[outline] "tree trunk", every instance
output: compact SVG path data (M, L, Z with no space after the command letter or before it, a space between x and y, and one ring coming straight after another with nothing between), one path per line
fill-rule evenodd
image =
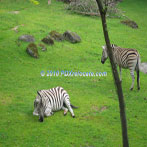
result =
M129 147L128 137L127 132L127 124L125 110L125 106L123 94L121 83L119 77L117 70L116 64L114 64L113 55L111 46L108 33L106 19L107 4L105 3L105 10L103 7L101 0L96 0L97 4L98 5L101 17L103 29L105 40L107 46L108 52L108 56L109 56L112 69L112 73L113 73L114 80L116 87L116 91L118 96L120 112L121 123L122 131L123 143L123 147ZM106 2L106 0L104 1Z

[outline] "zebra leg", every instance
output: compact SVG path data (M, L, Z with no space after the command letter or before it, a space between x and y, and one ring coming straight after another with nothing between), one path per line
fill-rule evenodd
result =
M69 97L66 97L64 101L72 116L74 119L75 116L70 104Z
M120 80L122 83L122 70L121 66L119 66L120 76Z
M136 69L137 77L137 87L139 91L140 89L140 80L139 73L139 69Z
M63 106L61 109L64 110L64 116L67 114L68 110L68 109Z
M134 68L133 70L131 69L130 68L130 72L132 79L132 84L130 90L133 90L135 77L134 74Z

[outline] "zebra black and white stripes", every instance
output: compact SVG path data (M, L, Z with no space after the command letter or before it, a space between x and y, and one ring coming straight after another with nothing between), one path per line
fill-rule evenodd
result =
M134 74L134 70L136 70L137 74L137 86L139 91L140 87L140 84L139 73L140 57L138 52L136 51L138 50L127 48L122 48L117 46L113 44L111 45L114 59L114 62L119 66L120 72L120 80L122 80L121 73L121 68L129 69L130 71L130 72L132 79L132 84L130 90L133 90L135 77ZM101 60L102 64L103 62L103 65L108 57L108 54L106 45L104 46L102 46L103 50Z
M39 114L39 119L42 123L44 119L44 116L51 116L53 113L55 111L62 110L60 109L64 110L64 115L66 115L68 111L69 110L73 118L74 117L75 117L74 113L72 109L73 108L78 108L70 104L69 96L67 92L61 87L57 87L55 88L54 88L46 90L41 90L37 92L38 94L34 102L34 110L33 115L37 115L38 116Z

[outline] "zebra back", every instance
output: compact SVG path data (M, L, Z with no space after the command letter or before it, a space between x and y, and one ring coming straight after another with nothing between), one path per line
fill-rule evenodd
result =
M55 87L57 88L53 88L46 90L41 90L38 92L37 92L40 97L41 97L43 105L45 108L45 110L48 106L48 103L54 111L56 111L60 109L61 109L62 105L63 107L63 102L65 98L69 98L69 96L65 90L61 87Z
M138 54L137 50L128 48L123 48L116 46L113 44L110 46L112 47L114 59L116 63L120 66L124 68L131 68L137 65L137 61L139 64L140 60L139 53Z

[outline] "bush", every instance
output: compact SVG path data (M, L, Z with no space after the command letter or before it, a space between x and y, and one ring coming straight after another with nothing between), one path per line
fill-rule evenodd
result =
M56 0L58 1L62 1L66 3L69 3L74 0Z
M78 13L86 15L91 15L96 16L98 15L99 17L99 12L98 7L96 1L97 0L71 0L70 4L67 7L67 9L72 11ZM117 0L110 0L110 2L108 2L107 15L107 16L114 17L119 17L121 16L120 9L119 11L116 7L117 3Z

